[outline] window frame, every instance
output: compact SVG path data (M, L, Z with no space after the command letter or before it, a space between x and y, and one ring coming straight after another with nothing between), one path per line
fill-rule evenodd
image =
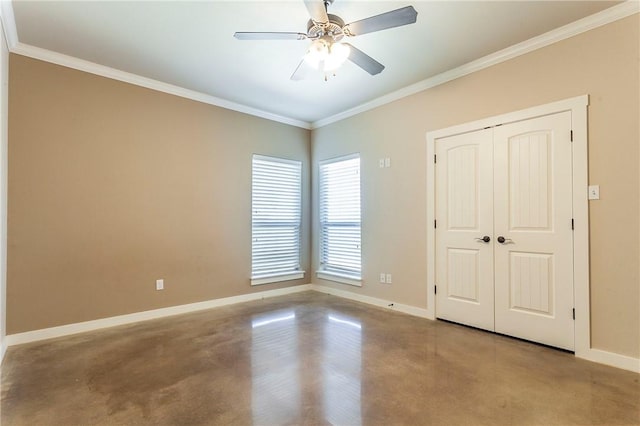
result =
M317 277L321 279L337 282L354 286L362 286L362 202L361 157L360 152L323 160L318 162L318 207L317 211L318 217L318 249L319 249ZM359 257L360 265L358 274L352 274L345 272L329 269L325 269L324 262L325 248L324 250L325 238L325 223L323 223L323 202L325 197L323 195L323 167L327 165L351 160L358 159L358 174L359 218L358 224L360 241L359 246Z
M259 154L253 154L251 160L251 271L250 282L252 286L294 280L304 278L305 271L302 268L302 203L302 161ZM297 242L296 247L297 253L297 269L263 274L256 273L254 269L255 251L255 227L259 228L261 223L263 228L277 228L278 225L272 223L266 226L265 222L258 222L258 226L256 226L255 215L256 210L254 202L256 197L255 191L255 160L298 166L298 179L297 220L295 224L292 222L283 222L280 226L290 228L294 225L297 229Z

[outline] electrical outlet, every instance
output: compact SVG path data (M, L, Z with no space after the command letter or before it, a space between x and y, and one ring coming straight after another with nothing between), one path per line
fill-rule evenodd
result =
M164 288L164 281L163 279L159 279L157 280L156 281L156 290L163 290Z
M380 273L380 283L386 283L386 277L385 273Z
M386 282L387 284L391 284L392 282L392 274L386 274Z
M590 185L588 188L588 199L591 200L598 200L600 199L599 194L599 185Z
M381 158L380 160L379 158L379 168L384 168L385 166L385 159Z
M387 158L384 159L384 166L387 168L391 167L391 159L387 157Z

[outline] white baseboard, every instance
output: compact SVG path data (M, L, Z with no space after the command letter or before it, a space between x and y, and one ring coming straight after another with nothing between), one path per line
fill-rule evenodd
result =
M576 357L598 363L603 364L638 373L640 373L640 359L627 356L598 349L591 348L583 353L576 352Z
M427 310L412 306L398 303L314 284L306 284L281 289L269 290L243 295L157 309L78 323L71 324L7 335L0 344L0 355L3 356L8 346L12 346L91 331L182 314L234 304L311 290L365 303L384 308L401 312L422 318L435 319Z
M2 362L8 346L16 345L101 329L171 316L224 306L311 290L408 314L414 316L434 320L434 315L429 310L376 298L317 284L306 284L281 289L269 290L249 294L182 305L141 312L49 328L8 335L0 341L0 363ZM640 359L592 348L582 352L576 353L576 357L630 371L640 373Z
M7 348L7 344L6 337L3 337L1 341L0 342L0 365L1 365L5 355Z
M335 289L317 284L311 284L311 290L365 303L376 306L409 314L415 316L434 320L435 316L429 310L407 305L401 304L358 294L353 292ZM640 359L592 348L582 353L576 353L576 357L606 365L638 373L640 373Z
M7 335L2 343L4 347L27 343L101 329L143 321L155 319L229 305L300 292L311 290L311 284L307 284L278 289L270 290L225 298L163 308L89 321Z
M317 284L311 284L311 289L318 292L325 293L352 300L357 301L391 310L402 312L410 315L434 320L434 316L426 309L416 307L376 298L362 295L352 292L332 288Z

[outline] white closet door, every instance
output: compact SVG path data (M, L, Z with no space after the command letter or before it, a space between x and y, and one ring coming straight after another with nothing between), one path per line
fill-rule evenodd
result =
M495 195L494 204L495 226L495 331L570 350L574 348L573 294L572 169L570 132L571 126L571 112L566 112L496 127L494 133Z
M436 288L437 317L488 330L494 330L493 223L493 160L492 129L438 139L436 145L437 162L436 167ZM482 240L484 236L490 238L489 243Z

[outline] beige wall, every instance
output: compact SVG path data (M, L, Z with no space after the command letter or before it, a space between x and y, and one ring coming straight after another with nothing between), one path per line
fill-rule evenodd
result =
M601 185L601 200L590 202L591 227L592 339L596 348L636 357L640 356L640 153L639 16L634 16L312 132L311 153L307 131L15 55L10 62L9 172L7 328L8 334L157 308L236 295L308 282L317 266L317 223L309 229L310 205L309 184L303 187L303 236L303 261L308 277L292 282L250 288L250 162L252 152L303 160L303 181L313 181L309 163L353 152L362 154L364 286L358 288L312 279L325 285L419 307L426 307L426 131L589 93L589 182ZM377 283L378 272L393 273L392 286ZM378 169L378 158L391 157L392 168ZM165 278L166 291L154 291L156 278Z
M635 357L640 357L640 176L638 171L640 164L640 75L639 14L630 17L384 106L316 130L312 134L312 157L315 165L317 161L354 152L360 152L362 161L363 255L363 287L359 288L313 279L317 283L414 306L425 308L428 296L426 290L426 132L487 117L585 94L590 94L589 118L589 181L600 186L602 200L590 202L592 344L595 348ZM312 228L313 268L317 270L317 224L315 216ZM378 272L393 273L393 285L378 284ZM393 165L388 169L378 169L378 158L390 157Z
M10 58L8 262L7 327L8 334L158 308L307 283L310 279L253 287L249 286L251 238L251 155L255 153L303 160L303 182L310 182L310 131L242 114L12 54ZM303 186L303 268L310 270L309 216L310 194L308 183ZM165 279L165 291L155 291L155 279Z

